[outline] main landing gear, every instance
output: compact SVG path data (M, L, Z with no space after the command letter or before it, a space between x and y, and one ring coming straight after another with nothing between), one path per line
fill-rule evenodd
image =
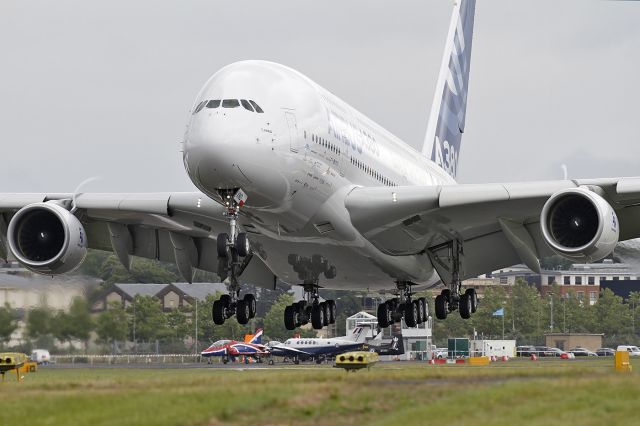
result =
M414 327L428 320L428 304L424 297L412 299L411 283L398 281L396 284L398 289L399 296L395 298L388 300L378 305L377 313L378 327L385 328L397 322L404 318L405 322L408 327Z
M336 305L334 300L328 300L324 302L319 302L318 285L304 285L305 294L304 299L300 301L287 306L284 313L284 319L285 327L289 330L293 330L297 327L308 324L311 321L313 329L322 329L325 325L334 324L336 319Z
M435 298L435 312L436 318L442 320L447 318L448 314L458 309L461 317L464 319L469 319L472 313L475 313L478 305L478 298L475 289L469 288L463 294L460 277L461 263L464 254L462 244L458 241L454 240L434 250L447 249L448 255L446 259L443 259L436 254L430 253L432 262L444 283L449 281L449 287L442 290L441 294Z
M252 255L249 240L246 233L238 232L237 221L239 209L246 200L246 194L241 190L220 190L219 193L226 207L225 216L229 219L230 232L217 234L217 250L219 262L219 275L227 284L229 294L223 295L213 303L212 312L212 318L215 324L222 325L229 318L235 314L239 323L244 325L256 315L256 300L254 294L246 294L240 299L240 286L238 282L238 277L249 263Z

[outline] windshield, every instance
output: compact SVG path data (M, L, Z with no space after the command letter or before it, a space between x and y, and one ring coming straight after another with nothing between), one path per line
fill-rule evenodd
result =
M219 340L215 342L210 346L216 347L219 346L223 346L230 343L230 340Z

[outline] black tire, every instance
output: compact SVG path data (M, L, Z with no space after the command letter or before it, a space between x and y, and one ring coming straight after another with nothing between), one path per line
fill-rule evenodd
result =
M312 327L315 329L322 329L324 325L324 309L321 308L320 304L314 304L312 307L311 317Z
M300 363L299 357L298 359L297 356L294 360L294 364L297 365L301 364Z
M404 306L404 316L405 324L409 327L415 327L417 323L417 308L416 304L410 301L407 301Z
M248 304L247 304L245 300L239 300L236 305L236 317L239 324L243 325L247 324L250 318L250 308Z
M469 294L463 294L460 298L458 306L461 318L465 319L469 319L471 316L472 305L471 298Z
M429 309L428 304L426 298L422 297L418 299L421 300L422 307L423 311L422 316L424 322L428 321L429 317Z
M269 365L274 365L274 361L273 359L269 359L268 364Z
M285 328L288 330L294 330L296 327L297 313L295 309L294 305L289 305L285 308L284 315L284 320Z
M330 314L330 309L327 302L320 302L320 306L323 311L323 322L324 326L328 326L330 324L329 320Z
M226 317L225 312L226 308L220 299L214 302L212 308L212 318L213 322L217 325L223 325L225 321Z
M229 308L231 304L231 296L227 294L222 294L224 295L221 295L220 299L219 299L225 308Z
M465 291L465 294L468 294L471 298L472 307L471 312L474 313L476 312L478 304L478 298L476 290L472 288L470 288Z
M388 320L389 316L388 310L388 306L386 303L382 303L378 305L377 313L378 323L378 327L382 328L386 328L390 325Z
M227 357L223 357L223 361L222 359L223 364L224 364L226 365L229 361Z
M396 322L396 304L394 300L388 300L385 303L387 306L388 319L387 322L390 326Z
M328 300L327 303L329 307L329 322L330 324L334 324L336 320L337 315L336 308L336 304L334 300Z
M294 303L294 305L296 308L298 313L300 314L304 313L305 308L307 304L305 300L301 300L296 303Z
M250 243L248 237L246 233L239 233L236 239L235 246L237 254L241 257L245 257L249 255L250 251Z
M243 299L249 308L249 317L250 319L255 317L257 308L256 300L254 295L252 294L246 294Z
M420 299L413 300L413 304L415 304L417 309L416 324L417 325L421 325L424 321L423 314L423 310L422 303Z
M229 253L228 247L227 242L228 244L229 237L227 233L220 233L217 237L217 249L218 257L221 258L227 258Z
M448 314L448 299L446 295L442 294L435 297L435 314L437 319L442 320L446 319Z
M451 290L449 289L443 289L440 293L446 297L448 302L450 303L451 301Z

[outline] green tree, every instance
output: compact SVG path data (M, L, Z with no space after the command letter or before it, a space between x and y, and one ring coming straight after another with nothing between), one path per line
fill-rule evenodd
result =
M29 338L35 340L48 335L52 332L52 311L46 307L38 307L30 310L27 317L26 331Z
M111 302L107 309L99 315L96 321L96 331L99 338L102 342L113 344L118 341L123 341L127 339L128 331L128 322L126 313L121 303L119 302Z
M7 302L4 307L0 307L0 347L3 347L5 343L9 341L10 337L17 328L17 322L15 313Z
M601 291L598 301L594 306L594 321L595 328L594 332L600 333L604 333L606 341L610 344L624 340L623 336L625 337L629 335L631 331L632 316L628 306L623 303L623 299L619 296L615 295L610 289L605 289Z
M131 339L149 342L162 338L170 334L167 328L167 319L162 310L160 301L151 296L146 296L136 295L132 304L126 310L129 317L129 328L132 333Z
M627 301L630 308L633 339L634 343L638 344L638 333L640 330L640 324L638 323L640 320L640 292L631 292Z
M128 272L113 253L105 259L100 270L99 277L103 279L105 284L122 283L168 283L177 282L179 279L174 265L164 264L158 261L141 258L135 258L132 264L131 270Z

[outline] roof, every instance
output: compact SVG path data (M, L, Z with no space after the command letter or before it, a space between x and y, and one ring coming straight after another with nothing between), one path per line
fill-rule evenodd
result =
M364 311L361 311L347 318L347 320L356 319L377 319L377 317L368 313Z
M192 298L195 298L202 301L209 295L215 294L217 292L226 293L227 291L226 287L224 283L174 283L173 286L180 290L184 294Z
M114 286L130 297L135 297L136 295L147 296L154 296L167 286L170 284L141 284L135 283L131 284L125 283L115 283Z

